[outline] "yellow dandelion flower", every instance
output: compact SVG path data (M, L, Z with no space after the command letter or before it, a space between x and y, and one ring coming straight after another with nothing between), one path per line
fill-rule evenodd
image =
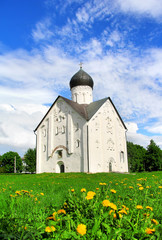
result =
M133 189L133 187L131 186L128 187L131 189Z
M116 190L113 189L109 190L113 193L116 193Z
M137 204L136 209L142 209L144 208L140 205L138 205Z
M118 183L114 184L117 185L118 185Z
M86 199L89 200L93 199L93 197L97 194L95 192L91 191L90 190L87 194Z
M76 190L72 189L71 188L71 192L74 192Z
M127 211L126 213L125 209L123 209L118 212L121 214L126 214L127 216Z
M115 210L117 210L117 206L113 203L110 203L110 207Z
M158 225L159 224L157 220L153 219L150 220L156 225Z
M142 187L142 185L140 184L136 184L140 187Z
M132 199L128 199L131 201L132 201Z
M160 189L162 189L162 186L157 187Z
M104 200L103 199L102 204L104 207L109 207L110 205L110 201L108 200Z
M143 190L144 188L143 187L139 187L139 190Z
M44 196L44 193L40 193L40 195Z
M96 190L99 190L99 188L96 188Z
M105 183L100 183L98 184L103 186L104 185L108 185Z
M153 208L149 206L146 206L146 209L151 209L149 210L153 211Z
M38 200L36 196L35 201L37 201Z
M76 227L78 228L76 229L79 234L83 236L84 235L86 234L86 225L82 224L80 224Z
M146 228L148 229L145 230L146 234L153 234L155 231L155 229Z
M63 209L61 209L57 211L58 214L62 214L60 213L66 214L66 211Z
M113 218L117 218L116 212L115 214L114 212Z
M48 226L45 228L45 232L50 232L48 233L56 231L56 228L53 226Z
M109 183L112 183L112 181L109 181Z
M86 190L87 189L83 188L82 187L81 192L86 192Z
M111 209L109 212L109 215L112 215L110 214L114 212L115 211Z

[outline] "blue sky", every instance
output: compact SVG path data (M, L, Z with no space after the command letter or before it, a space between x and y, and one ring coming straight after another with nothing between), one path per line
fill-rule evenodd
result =
M83 69L91 75L94 81L94 100L110 96L128 128L127 136L128 140L146 147L152 138L162 149L162 0L150 0L146 1L136 0L67 0L22 0L0 0L0 7L0 130L0 154L10 151L17 151L22 157L28 148L35 146L35 136L33 132L43 116L59 94L71 99L69 84L70 79L79 69L79 63L83 61Z

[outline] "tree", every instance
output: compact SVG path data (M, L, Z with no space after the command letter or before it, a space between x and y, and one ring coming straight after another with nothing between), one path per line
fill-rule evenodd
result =
M25 154L24 157L24 161L26 165L25 167L26 171L33 173L36 171L36 151L35 147L34 149L29 148Z
M13 173L14 171L14 160L16 156L16 168L17 172L22 172L22 160L18 153L17 152L13 152L11 151L9 152L8 152L2 155L0 161L1 159L1 166L4 170L5 173Z
M152 140L150 140L150 144L147 147L147 149L145 157L145 165L146 171L157 171L162 169L162 151L159 146L157 146L155 142Z
M130 171L135 172L137 171L140 172L145 170L144 161L145 159L146 149L139 145L131 143L132 142L127 142L127 146L128 158L129 167Z

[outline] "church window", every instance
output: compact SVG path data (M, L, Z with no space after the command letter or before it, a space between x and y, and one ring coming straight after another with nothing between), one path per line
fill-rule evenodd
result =
M47 151L46 150L46 145L43 145L43 152Z
M85 102L85 93L83 93L83 102Z
M46 129L43 129L42 132L43 136L46 137Z
M60 116L59 115L58 121L61 122L62 117Z
M65 133L65 126L62 126L62 133Z
M58 158L62 158L62 150L58 150L57 152L58 156Z
M79 125L80 124L76 123L76 131L79 130Z
M76 147L79 148L80 144L80 140L78 138L76 141Z
M58 127L56 127L55 135L56 134L57 136L58 132Z
M122 150L120 153L120 162L124 162L124 152Z
M74 101L77 102L77 94L75 92L74 97L75 95Z

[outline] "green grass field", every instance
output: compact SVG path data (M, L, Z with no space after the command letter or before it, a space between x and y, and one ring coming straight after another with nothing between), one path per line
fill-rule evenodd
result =
M104 239L160 239L161 229L161 186L162 172L153 172L151 173L123 174L111 173L88 174L84 173L41 174L37 175L33 174L4 174L0 175L0 239ZM59 212L60 209L65 210ZM91 191L88 195L88 191Z

